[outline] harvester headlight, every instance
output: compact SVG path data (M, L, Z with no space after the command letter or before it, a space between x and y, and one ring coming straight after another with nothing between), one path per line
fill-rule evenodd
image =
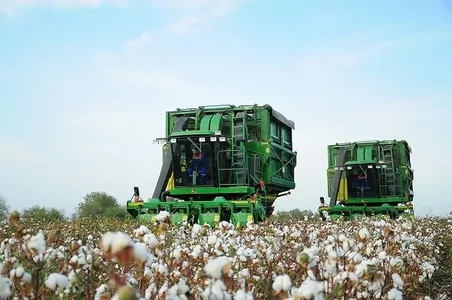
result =
M205 137L200 137L199 140L199 142L205 142Z
M210 137L210 141L212 142L216 142L217 141L217 137Z
M226 137L220 137L219 140L221 142L225 142L226 141Z
M215 134L216 135L218 136L221 135L221 131L216 131Z
M171 139L170 140L171 143L175 143L178 141L174 138L173 138Z

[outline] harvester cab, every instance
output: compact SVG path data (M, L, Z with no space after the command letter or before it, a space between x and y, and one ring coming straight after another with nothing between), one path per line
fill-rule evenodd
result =
M269 106L247 105L240 106L226 105L214 105L170 111L166 113L166 136L155 141L163 145L163 165L152 198L143 202L135 202L136 197L127 202L127 210L133 216L140 219L153 220L160 211L168 211L174 223L187 222L217 226L221 220L243 225L250 221L260 222L271 216L275 199L283 195L295 187L294 174L296 163L296 153L292 148L292 132L295 124Z
M328 218L337 219L344 219L359 218L367 216L389 216L394 219L400 216L405 217L413 217L414 213L412 203L414 195L413 190L413 172L410 159L411 149L406 141L387 140L383 141L367 141L337 144L328 146L329 166L327 171L329 203L327 206L322 196L320 203L319 212L324 220Z

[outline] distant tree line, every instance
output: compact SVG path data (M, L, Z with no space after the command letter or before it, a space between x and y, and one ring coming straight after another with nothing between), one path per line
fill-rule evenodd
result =
M293 220L298 220L311 219L320 217L320 216L317 212L315 213L310 210L291 209L293 210L285 211L280 211L275 213L271 218L276 221Z
M125 205L121 205L116 198L104 192L95 191L85 195L82 200L78 205L75 212L70 217L66 216L64 210L36 205L25 209L20 213L22 221L36 221L55 222L80 218L91 217L103 217L124 219L132 217L126 211ZM281 211L274 214L271 219L275 221L295 220L314 219L319 218L319 213L308 210L293 209L289 211ZM11 212L8 204L6 198L0 195L0 222L7 220ZM452 216L452 212L449 214Z
M48 207L36 205L22 210L20 213L21 219L25 222L33 220L34 221L39 221L54 222L87 217L107 217L124 219L129 218L129 214L126 211L125 205L121 205L116 198L104 192L95 191L85 195L77 207L75 212L69 217L65 215L65 210ZM6 198L0 195L0 221L7 220L11 212L11 209L7 202Z
M54 222L89 217L104 217L124 219L132 217L126 212L125 205L120 204L115 197L104 192L95 191L87 194L83 197L81 202L77 206L76 210L70 217L66 215L64 210L48 207L36 205L25 209L20 212L21 218L24 222L34 220L32 221ZM318 217L318 214L308 210L293 209L289 211L282 211L275 213L271 218L276 221L293 220L301 220L307 218ZM8 204L5 198L0 195L0 221L6 220L11 212Z

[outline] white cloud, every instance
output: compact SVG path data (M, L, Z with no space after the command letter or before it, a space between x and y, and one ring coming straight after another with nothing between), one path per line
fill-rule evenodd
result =
M218 2L223 0L151 0L153 4L170 9L179 9L177 10L186 9L199 9L200 7L211 6L213 3Z
M0 0L0 13L3 13L12 16L16 15L18 11L32 8L41 7L58 7L62 9L71 9L81 7L96 8L102 5L118 5L122 6L127 4L130 1L126 0Z
M311 78L323 84L332 80L340 80L345 75L341 72L345 70L350 71L354 68L378 56L389 52L404 44L401 40L390 40L388 41L384 41L376 42L370 45L365 45L358 43L349 43L346 49L337 48L337 46L330 44L322 45L322 48L316 48L310 51L306 51L302 54L302 58L298 60L296 64L300 69L304 73Z
M194 2L198 4L189 7L191 8L198 7L198 9L190 12L187 16L182 18L167 25L164 30L164 33L169 34L180 34L185 33L197 27L208 24L212 24L220 19L224 19L234 10L244 3L246 1L240 0L219 0L215 1L199 0ZM174 4L177 7L181 7L180 5ZM178 3L181 1L172 1Z
M169 13L174 15L176 20L166 25L162 31L163 34L174 35L184 34L202 26L208 26L209 28L219 20L227 18L228 14L239 7L248 0L171 0L167 1L161 0L151 0L154 5L167 9ZM125 47L129 49L137 48L148 44L156 34L155 32L144 32L139 36L127 41Z
M129 40L126 44L126 48L129 49L131 49L147 45L151 42L152 42L153 37L151 33L142 33L139 37Z
M4 138L0 137L0 165L4 167L10 166L21 167L33 167L37 165L38 161L36 157L23 141L20 141L13 139Z

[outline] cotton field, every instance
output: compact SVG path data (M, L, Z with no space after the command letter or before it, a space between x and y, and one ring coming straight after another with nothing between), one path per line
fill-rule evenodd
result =
M213 299L235 300L269 299L450 299L448 281L439 282L438 272L445 272L443 263L451 260L441 251L450 246L437 241L452 241L452 220L436 219L333 222L328 223L310 220L255 224L240 228L225 222L215 229L200 225L175 227L168 223L168 215L160 215L156 224L140 224L135 221L105 220L80 220L62 223L22 223L18 214L14 212L1 230L0 261L0 299Z

